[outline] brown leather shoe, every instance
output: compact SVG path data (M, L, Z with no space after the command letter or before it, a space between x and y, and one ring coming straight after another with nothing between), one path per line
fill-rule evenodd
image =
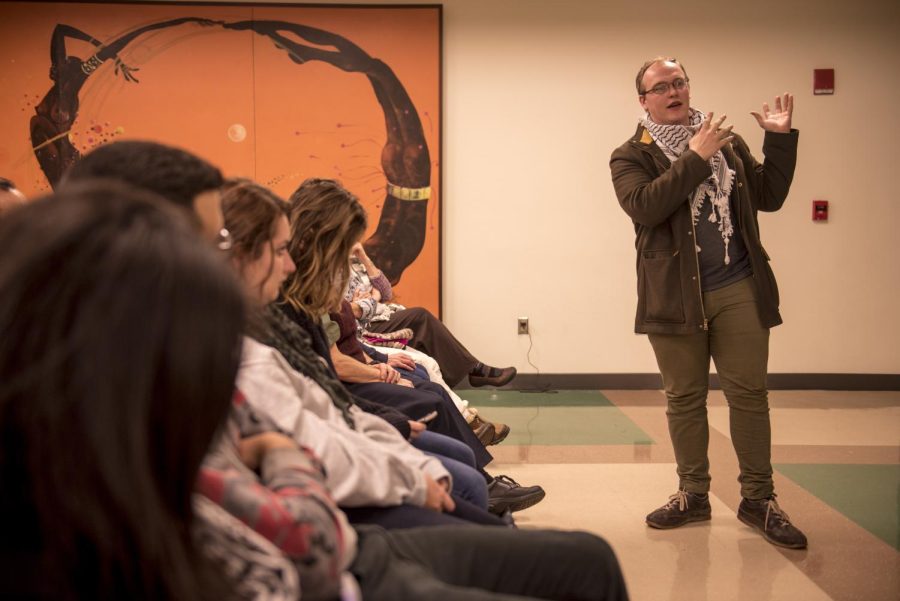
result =
M495 423L483 420L477 413L469 424L481 443L485 446L495 445L500 443L508 436L510 429L508 425L500 423Z
M493 423L495 430L495 435L490 444L491 445L496 445L505 440L508 435L510 431L510 427L505 424L495 422Z
M491 444L496 435L495 427L492 423L482 420L477 414L469 424L476 436L483 445L487 446Z

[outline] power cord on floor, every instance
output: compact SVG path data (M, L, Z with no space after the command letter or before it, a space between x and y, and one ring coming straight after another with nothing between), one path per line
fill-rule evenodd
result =
M529 339L529 346L526 355L526 360L529 365L535 369L536 373L536 381L535 388L527 389L520 389L519 392L524 393L538 393L555 394L559 391L552 390L552 385L548 383L542 386L541 383L541 375L540 368L531 361L530 356L533 346L533 340L530 330L527 335Z

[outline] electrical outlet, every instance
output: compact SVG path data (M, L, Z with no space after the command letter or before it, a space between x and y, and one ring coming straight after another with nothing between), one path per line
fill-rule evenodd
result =
M529 335L529 319L526 317L519 317L517 320L517 333L520 335Z

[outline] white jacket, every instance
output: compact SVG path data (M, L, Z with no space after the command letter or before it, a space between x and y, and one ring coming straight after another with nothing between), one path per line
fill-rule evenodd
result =
M426 497L425 473L436 480L451 477L438 460L415 449L387 422L354 406L350 409L356 425L356 430L350 428L328 394L316 382L294 370L277 350L245 337L237 387L253 407L269 415L284 431L293 432L298 443L310 449L320 457L326 469L326 485L339 505L347 507L372 506L391 506L405 503L423 507Z

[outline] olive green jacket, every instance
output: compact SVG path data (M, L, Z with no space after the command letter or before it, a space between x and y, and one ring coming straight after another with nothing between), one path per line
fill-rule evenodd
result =
M620 204L633 221L636 233L638 302L635 323L636 333L697 333L708 328L701 292L689 198L697 187L711 175L711 166L689 148L673 164L669 161L644 127L639 125L635 135L612 153L610 164L614 188ZM769 264L769 258L760 241L757 211L778 211L786 199L795 169L798 138L797 129L785 134L766 132L763 145L764 163L758 163L743 140L738 136L722 149L727 163L735 171L736 181L732 194L735 227L739 229L749 254L760 319L765 328L781 324L777 284Z

